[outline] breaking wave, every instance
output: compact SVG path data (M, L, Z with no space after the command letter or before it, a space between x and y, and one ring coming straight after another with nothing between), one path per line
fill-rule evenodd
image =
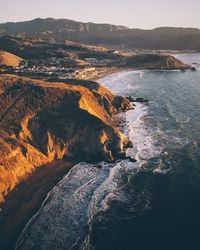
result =
M31 219L25 228L16 245L16 249L75 249L82 244L88 236L88 228L95 214L101 211L106 211L109 207L109 203L114 199L122 200L127 198L121 192L124 185L128 183L130 176L134 176L138 171L138 164L124 160L114 165L112 165L102 162L97 165L84 163L80 163L72 168L71 170L53 190L48 195L37 214Z

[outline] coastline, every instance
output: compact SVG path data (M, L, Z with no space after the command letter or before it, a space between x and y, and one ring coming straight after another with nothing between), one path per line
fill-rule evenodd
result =
M32 174L28 176L19 184L7 195L4 203L0 205L0 248L3 250L10 250L14 249L15 244L23 229L30 219L36 214L47 195L57 184L69 171L77 162L61 161L56 161L49 164L40 167L34 170ZM108 75L130 69L120 68L104 68L102 71L98 72L97 76L90 78L85 79L95 81L96 81ZM45 177L48 175L48 178Z
M111 75L115 73L126 71L134 70L135 69L120 67L104 67L106 68L101 68L97 70L97 74L96 76L88 77L85 79L88 80L97 81L102 78L106 76Z
M75 163L64 161L59 161L48 164L37 169L14 189L8 195L5 202L0 206L0 249L12 250L14 246L23 229L27 223L36 213L39 209L42 203L45 199L47 195L53 188L62 178L62 177L68 173ZM103 77L116 73L126 71L134 71L134 68L115 67L110 68L104 68L98 71L97 75L92 77L85 78L85 80L99 81ZM48 172L48 178L45 177Z

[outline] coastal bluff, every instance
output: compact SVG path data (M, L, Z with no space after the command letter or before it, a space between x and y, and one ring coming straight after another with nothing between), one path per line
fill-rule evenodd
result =
M163 70L174 70L178 69L181 70L192 69L192 67L190 65L186 64L179 60L175 57L171 55L167 54L161 54L155 53L157 54L150 53L152 54L140 54L134 55L130 57L127 57L126 61L126 65L129 67L132 67L136 69Z
M105 160L112 161L118 158L125 156L125 148L130 146L130 142L119 130L114 124L113 115L120 111L124 111L133 107L131 103L125 98L113 95L111 92L96 82L79 80L67 82L50 82L11 75L2 74L0 77L0 101L1 105L0 116L0 202L3 202L6 195L11 190L27 176L31 174L36 168L54 161L58 160L95 161Z

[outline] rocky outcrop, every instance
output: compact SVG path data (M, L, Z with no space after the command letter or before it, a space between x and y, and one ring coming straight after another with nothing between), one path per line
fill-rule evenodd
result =
M126 62L127 66L136 68L137 69L161 69L166 70L181 69L191 69L191 66L188 65L175 58L176 57L166 54L138 54L127 58Z
M115 96L110 92L99 84L94 82L80 81L71 81L71 83L63 82L48 82L10 75L0 75L0 101L1 105L0 116L0 201L2 202L6 194L16 186L26 175L31 173L37 167L57 159L74 159L84 161L95 161L104 160L111 161L120 157L124 157L125 148L130 144L126 137L113 125L113 120L112 115L118 111L131 108L131 105L127 99Z

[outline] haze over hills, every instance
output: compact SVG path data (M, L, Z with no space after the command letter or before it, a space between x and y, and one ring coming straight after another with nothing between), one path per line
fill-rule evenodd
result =
M42 38L62 40L67 40L90 44L117 47L128 49L143 49L178 50L193 50L200 51L200 29L194 28L184 28L164 27L156 28L152 30L130 29L128 27L106 24L84 23L66 19L56 19L50 18L44 19L39 18L29 21L14 23L13 22L0 24L0 36L7 35L13 35L28 38Z

